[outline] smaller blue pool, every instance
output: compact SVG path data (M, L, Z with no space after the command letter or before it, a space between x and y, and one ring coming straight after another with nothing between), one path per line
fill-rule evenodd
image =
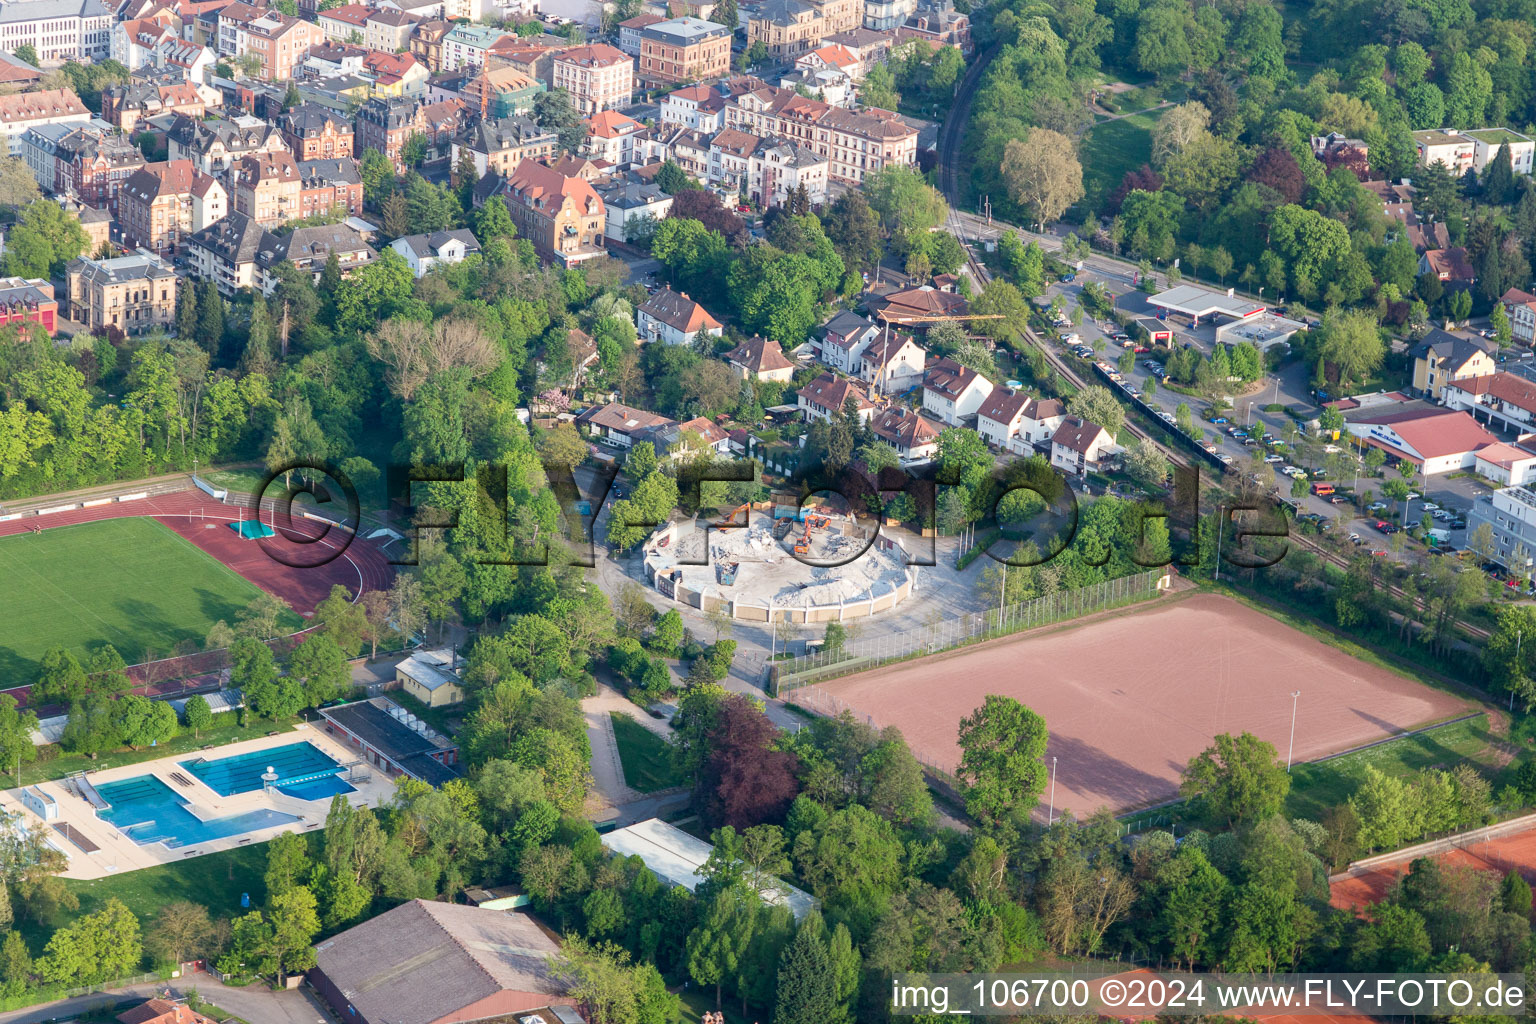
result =
M111 823L140 846L162 842L171 849L229 837L267 828L295 824L299 817L272 810L263 810L206 820L198 818L186 809L186 801L159 779L149 774L95 785L97 792L110 806L97 812L99 817Z
M343 767L308 741L210 760L198 758L179 762L180 766L222 796L261 790L263 786L262 776L270 767L277 776L276 788L285 794L307 800L326 799L335 795L353 792L354 788L338 776Z

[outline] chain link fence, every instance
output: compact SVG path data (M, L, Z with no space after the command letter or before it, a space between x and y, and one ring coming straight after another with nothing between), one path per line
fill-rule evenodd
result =
M1156 595L1167 571L1156 569L999 608L965 615L923 627L849 641L836 651L822 651L780 660L773 665L773 693L798 703L797 691L830 678L1074 618L1144 600Z

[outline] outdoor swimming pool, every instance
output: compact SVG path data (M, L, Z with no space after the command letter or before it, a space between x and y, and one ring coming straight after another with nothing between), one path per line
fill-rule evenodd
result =
M171 849L229 837L266 828L298 823L299 817L272 810L262 810L206 820L198 818L186 809L186 801L155 776L145 775L96 785L96 792L111 806L97 812L99 817L111 823L140 846L161 842Z
M222 796L261 790L263 786L262 776L270 766L278 777L277 789L298 799L317 800L355 791L352 786L339 777L343 767L314 745L306 741L211 760L199 758L182 761L178 764Z

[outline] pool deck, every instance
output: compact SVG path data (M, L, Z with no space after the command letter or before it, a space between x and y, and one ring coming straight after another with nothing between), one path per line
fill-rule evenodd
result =
M94 785L152 774L187 802L187 810L204 820L260 810L274 810L302 818L298 824L272 827L184 847L170 848L162 843L140 846L110 823L98 817L89 802L67 789L63 779L30 784L55 799L60 811L54 822L46 822L22 804L15 789L0 793L0 809L21 813L30 828L38 829L70 859L63 878L96 879L118 873L182 861L188 858L269 840L284 831L309 831L323 826L331 799L309 801L259 790L223 797L178 764L201 755L209 760L308 741L344 766L359 759L359 752L312 726L299 725L296 729L213 748L89 773L85 778ZM394 794L394 779L367 765L368 780L350 782L357 791L347 796L355 806L380 806ZM88 855L52 827L59 822L67 823L75 833L98 847ZM185 783L172 777L175 772Z

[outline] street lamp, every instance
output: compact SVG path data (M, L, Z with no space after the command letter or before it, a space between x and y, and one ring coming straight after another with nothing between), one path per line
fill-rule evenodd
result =
M1056 780L1057 758L1053 755L1052 762L1052 769L1050 799L1050 808L1048 820L1048 826L1054 823L1054 796Z
M1293 714L1291 726L1290 741L1287 760L1287 772L1290 773L1294 749L1294 737L1298 703L1300 691L1294 691L1291 695L1293 698Z

